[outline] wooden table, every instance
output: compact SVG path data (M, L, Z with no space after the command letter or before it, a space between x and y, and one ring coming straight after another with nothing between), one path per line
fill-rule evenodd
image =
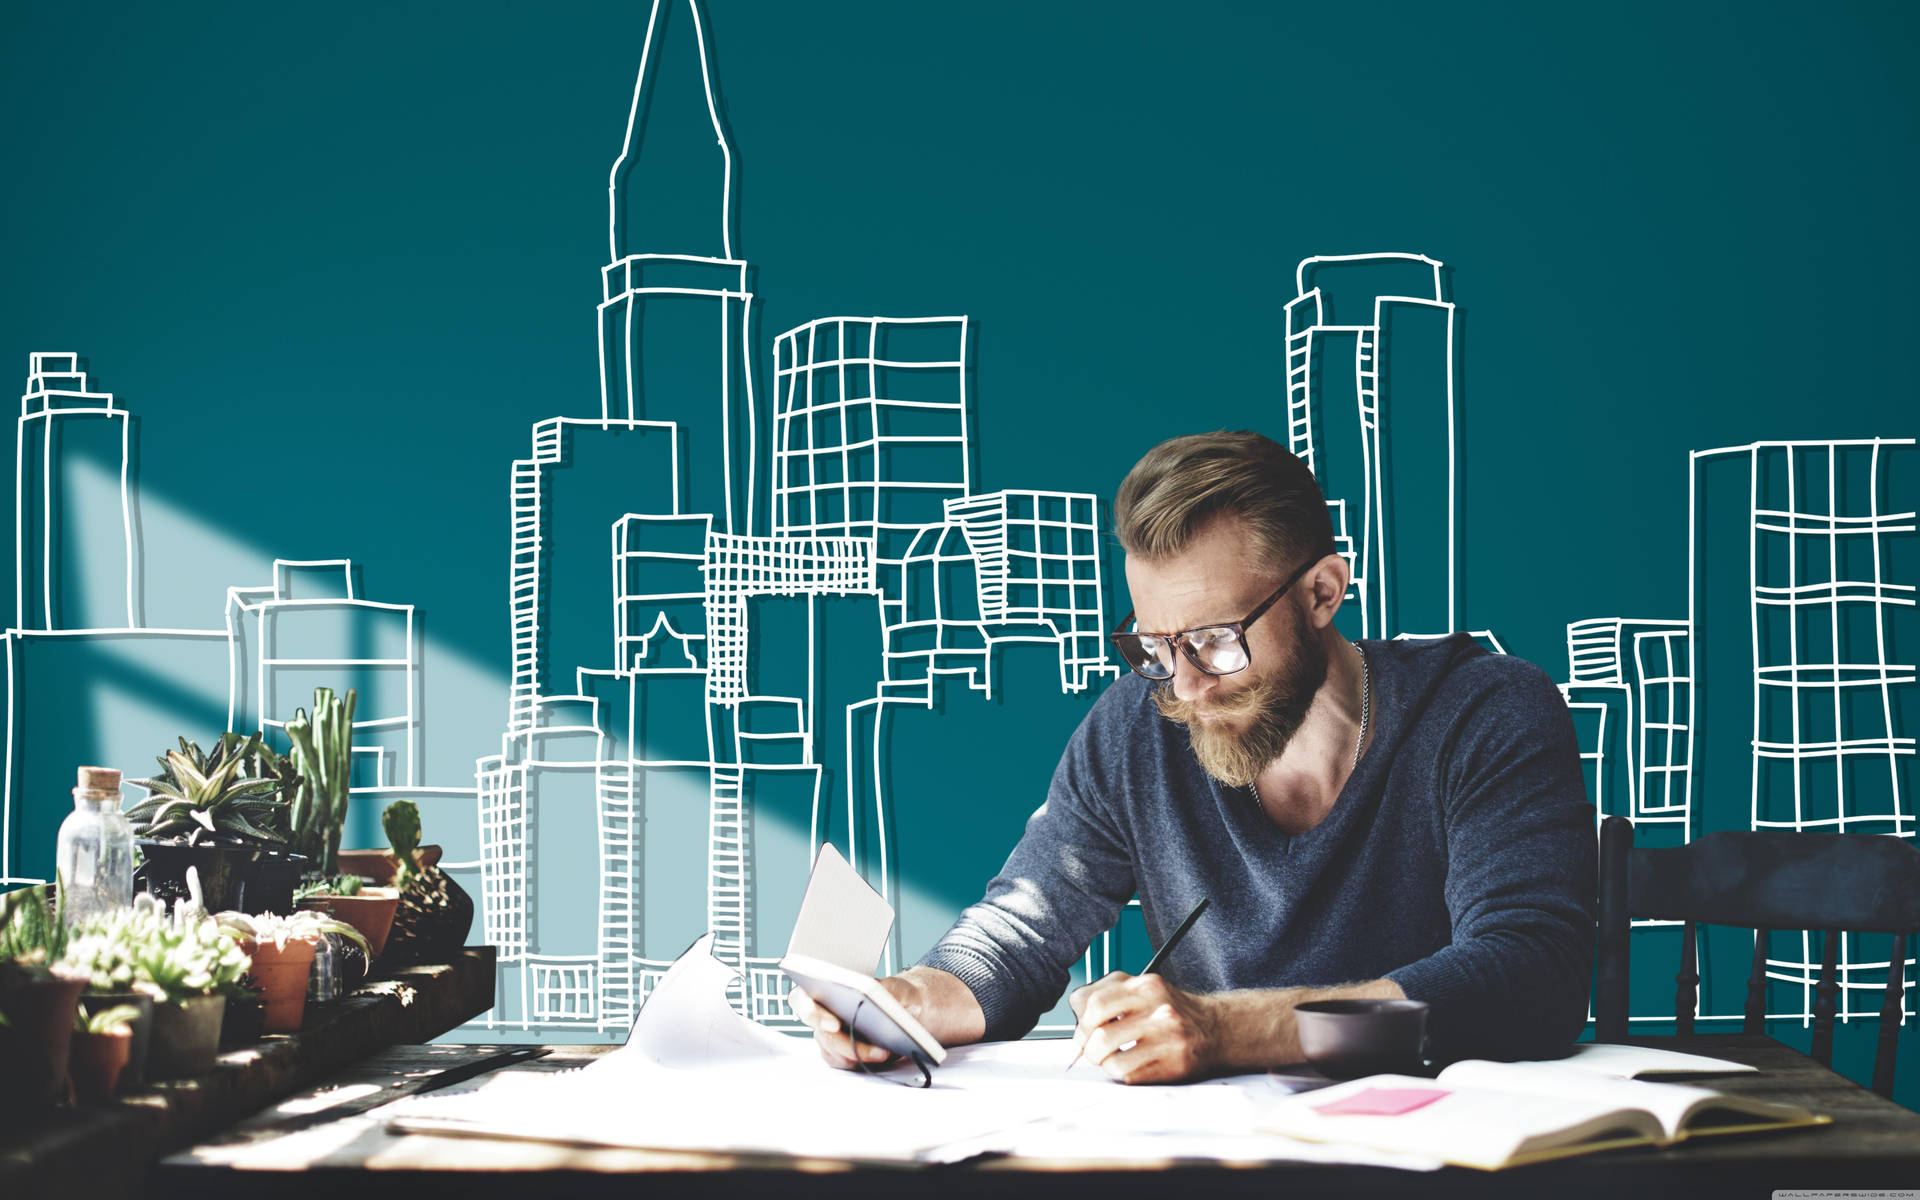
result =
M575 1148L505 1141L388 1134L375 1115L353 1115L329 1123L322 1114L330 1098L351 1108L367 1090L397 1096L408 1080L499 1053L498 1046L400 1048L369 1058L279 1110L265 1112L226 1135L167 1158L154 1171L151 1194L206 1197L397 1196L454 1192L463 1197L644 1194L650 1200L715 1195L875 1197L993 1196L995 1200L1058 1200L1063 1195L1292 1199L1317 1195L1529 1197L1653 1200L1657 1197L1739 1196L1765 1200L1773 1190L1920 1190L1920 1113L1895 1105L1767 1037L1723 1035L1647 1040L1651 1044L1750 1063L1760 1073L1714 1078L1721 1090L1789 1100L1833 1116L1833 1125L1769 1134L1701 1139L1670 1149L1620 1150L1493 1173L1448 1168L1435 1174L1319 1164L1283 1164L1254 1168L1180 1164L1117 1169L1073 1163L988 1160L948 1167L906 1168L854 1167L844 1163ZM513 1070L551 1070L584 1065L607 1047L550 1047L546 1057ZM236 1147L247 1147L244 1168L230 1165Z

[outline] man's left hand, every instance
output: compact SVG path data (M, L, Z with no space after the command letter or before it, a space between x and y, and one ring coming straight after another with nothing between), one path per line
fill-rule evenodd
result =
M1183 992L1158 974L1137 976L1115 972L1074 992L1069 999L1079 1021L1073 1038L1085 1061L1097 1064L1115 1079L1128 1084L1172 1082L1196 1077L1214 1068L1219 1056L1218 1016L1211 997Z

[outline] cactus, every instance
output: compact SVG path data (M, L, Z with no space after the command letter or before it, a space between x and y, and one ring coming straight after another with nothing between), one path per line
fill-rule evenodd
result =
M473 907L471 898L436 866L421 866L415 855L421 843L421 822L418 806L409 800L394 800L383 812L382 822L397 862L394 883L401 895L381 962L396 965L419 961L441 961L459 948L471 926Z
M421 843L421 824L418 807L413 801L397 800L389 804L383 812L382 823L397 861L394 886L404 891L421 873L414 856Z
M357 690L349 689L341 699L330 688L320 687L315 690L312 716L300 708L285 727L292 745L289 757L304 782L290 797L292 830L295 849L311 858L317 871L329 877L337 873L338 854L350 796L353 715L357 700Z

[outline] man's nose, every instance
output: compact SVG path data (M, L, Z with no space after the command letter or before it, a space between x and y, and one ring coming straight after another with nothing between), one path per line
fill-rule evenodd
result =
M1200 670L1187 656L1183 650L1175 649L1173 687L1177 699L1186 702L1192 702L1203 696L1217 684L1217 678Z

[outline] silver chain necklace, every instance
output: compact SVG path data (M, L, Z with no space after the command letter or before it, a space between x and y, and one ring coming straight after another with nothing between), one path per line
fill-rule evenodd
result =
M1359 653L1363 672L1362 683L1361 711L1358 736L1356 742L1352 770L1357 770L1363 748L1366 740L1370 718L1370 665L1365 651L1355 642L1355 649Z
M1360 721L1353 761L1350 772L1357 770L1370 723L1370 665L1365 651L1355 642L1354 647L1359 654L1362 667L1362 688ZM1257 778L1246 787L1256 804L1260 799Z

